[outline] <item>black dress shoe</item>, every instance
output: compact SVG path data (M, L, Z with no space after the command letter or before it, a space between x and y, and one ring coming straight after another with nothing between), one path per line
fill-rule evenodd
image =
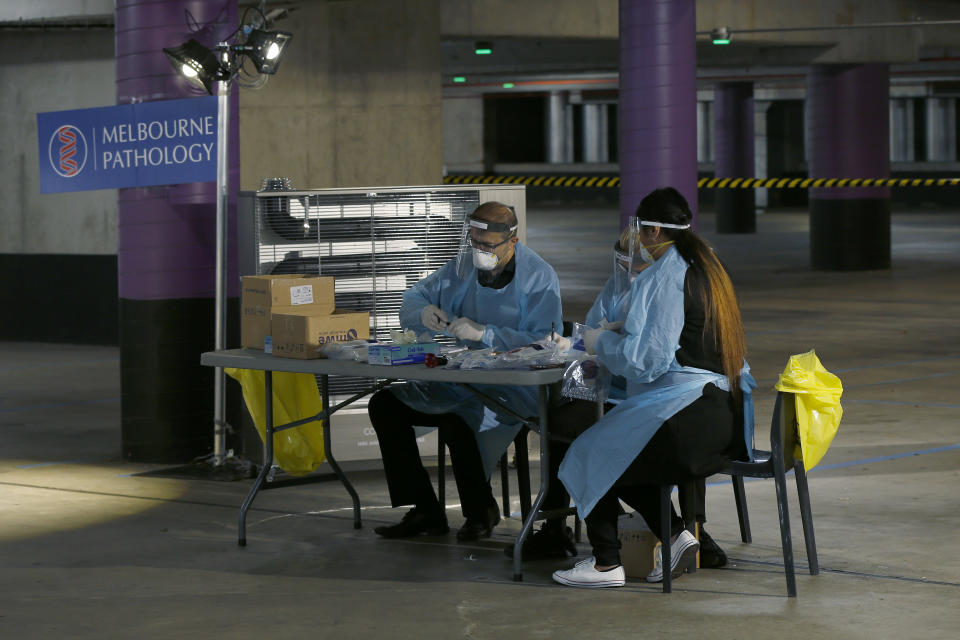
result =
M374 530L378 535L388 538L402 538L415 536L423 533L434 536L449 533L449 529L444 513L431 513L414 508L407 512L398 524L377 526Z
M486 517L479 519L474 519L468 518L465 523L457 532L456 536L458 541L473 541L483 538L487 538L491 536L493 528L499 523L500 519L499 508L495 507L491 507L487 509Z
M549 558L562 558L573 557L577 555L572 529L566 526L558 527L544 525L537 531L528 536L524 541L522 555L522 560L535 560ZM515 545L511 544L503 550L507 557L512 558Z
M719 568L727 565L727 556L723 550L701 526L700 533L700 568Z

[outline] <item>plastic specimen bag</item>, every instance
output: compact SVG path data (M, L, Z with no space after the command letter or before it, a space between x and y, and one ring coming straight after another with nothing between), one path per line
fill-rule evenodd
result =
M565 370L562 380L561 393L564 397L597 402L605 402L609 395L611 380L611 374L594 356L571 362Z
M313 471L325 458L323 435L323 424L318 420L297 427L274 433L274 460L284 471L293 475L302 475ZM318 414L323 408L315 377L309 374L284 372L273 372L273 423L275 427ZM263 371L243 369L224 368L225 373L240 382L245 403L263 442L266 429L265 378Z
M825 455L837 431L843 412L840 400L842 393L842 385L839 378L825 369L817 357L814 350L804 353L791 356L775 387L779 391L792 393L795 397L799 439L798 449L794 453L794 457L803 459L806 470L812 470Z

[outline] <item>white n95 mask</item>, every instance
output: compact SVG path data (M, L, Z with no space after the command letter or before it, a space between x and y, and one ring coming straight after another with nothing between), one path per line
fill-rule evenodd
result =
M495 253L489 252L474 248L472 253L474 266L478 269L484 271L489 271L494 269L497 265L499 261L498 257Z

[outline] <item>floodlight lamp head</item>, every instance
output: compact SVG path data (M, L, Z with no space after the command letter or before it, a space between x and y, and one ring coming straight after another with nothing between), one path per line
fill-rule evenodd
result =
M243 52L253 63L258 73L267 74L275 74L280 63L286 51L288 43L292 37L291 33L279 31L265 31L258 29L252 29L243 47Z
M214 85L217 81L226 79L230 76L224 69L213 52L195 40L191 39L181 46L172 48L164 48L163 50L175 70L195 86L205 89L210 95L214 95Z

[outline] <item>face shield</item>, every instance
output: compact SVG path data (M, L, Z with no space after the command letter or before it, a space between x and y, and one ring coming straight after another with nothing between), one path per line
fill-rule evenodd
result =
M649 254L640 242L640 222L638 218L630 217L627 228L621 234L620 239L615 243L613 251L613 271L615 294L618 300L628 293L636 276L647 264L646 260L650 258Z
M457 260L457 273L460 278L469 277L476 270L490 271L500 266L503 245L507 243L516 235L517 225L510 225L503 223L491 222L468 217L464 222L463 229L461 234Z
M640 241L642 227L659 227L682 230L689 229L690 224L682 225L643 220L632 216L628 225L629 235L625 229L614 249L614 271L618 294L622 294L630 289L631 284L638 274L651 265L656 260L650 252L671 244L674 240L669 240L645 246Z

